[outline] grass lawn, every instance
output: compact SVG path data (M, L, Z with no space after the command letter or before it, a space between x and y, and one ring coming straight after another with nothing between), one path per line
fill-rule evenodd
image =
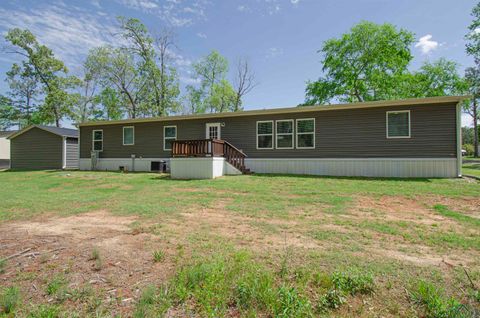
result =
M467 160L467 163L464 163L462 169L462 173L467 175L471 175L475 176L480 177L480 158L469 158L463 160Z
M189 316L212 317L300 317L323 316L346 317L474 317L480 313L480 182L463 179L377 179L266 175L225 177L214 180L190 181L171 180L167 175L143 173L79 172L46 171L40 172L0 172L0 259L14 256L0 262L0 312L14 312L17 317L182 317ZM469 166L464 171L479 170Z

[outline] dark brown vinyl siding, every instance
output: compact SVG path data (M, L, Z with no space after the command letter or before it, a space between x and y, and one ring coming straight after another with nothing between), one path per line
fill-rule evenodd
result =
M56 135L38 128L33 128L12 139L11 140L11 167L17 169L61 169L62 167L63 140L61 136Z
M456 104L443 105L419 105L410 107L402 106L309 112L303 113L247 116L206 119L122 124L81 127L81 158L89 158L92 144L92 129L104 129L104 146L100 158L128 158L134 153L137 157L152 158L166 158L170 156L170 152L163 151L163 127L169 125L177 125L177 139L205 139L205 123L220 122L226 124L221 129L221 138L228 141L246 153L249 158L408 158L456 158ZM261 150L256 149L256 122L266 120L295 119L315 117L315 149L283 149ZM386 111L411 110L411 139L386 139ZM122 146L122 126L135 126L135 146Z

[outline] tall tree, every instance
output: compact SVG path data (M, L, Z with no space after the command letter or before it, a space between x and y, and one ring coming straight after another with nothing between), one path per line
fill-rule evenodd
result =
M176 47L175 40L175 35L173 31L168 29L163 29L160 34L156 38L156 44L158 52L158 57L160 73L159 75L161 96L160 101L160 109L175 111L179 109L180 103L178 99L180 94L179 81L178 75L176 70L172 65L172 50Z
M124 104L129 118L136 118L140 113L139 107L144 96L144 90L147 84L143 77L141 71L136 68L133 54L124 48L113 48L109 46L103 46L91 50L87 58L86 65L89 70L99 72L100 76L100 82L104 88L110 87L114 88L118 91L119 95L125 102Z
M364 21L352 27L349 33L343 34L340 38L327 40L319 51L322 55L323 71L324 75L317 81L308 83L306 91L306 104L318 104L329 103L335 100L346 102L358 102L389 98L389 93L406 71L409 63L412 58L410 47L414 40L413 34L407 30L399 29L388 23L380 25L370 22Z
M479 134L478 123L480 116L480 108L478 100L480 96L480 70L478 66L476 67L470 67L466 69L465 74L465 79L468 84L469 90L472 96L471 100L467 101L464 105L464 112L469 115L472 119L473 123L473 137L474 153L474 157L479 157Z
M138 58L136 66L146 82L144 96L145 96L143 105L145 106L144 113L150 116L166 116L170 110L174 110L178 105L177 98L179 94L179 87L177 75L175 69L168 64L170 51L174 44L174 37L172 32L165 30L159 35L155 41L143 23L137 19L120 17L119 20L121 24L123 38L127 41L129 50ZM154 41L158 50L158 60L161 65L157 65L157 52L154 46Z
M13 105L13 103L11 99L5 96L1 95L0 96L0 130L6 130L13 126L17 125L19 116L18 111Z
M204 109L209 108L210 112L214 112L218 111L211 102L214 93L214 89L215 85L221 82L225 78L228 71L228 62L219 52L214 50L208 55L204 57L199 61L193 64L193 70L196 78L198 78L200 82L200 88L203 92L204 98L203 102L205 105Z
M98 112L97 108L98 100L96 96L98 88L98 84L100 75L98 70L90 69L84 63L83 70L83 77L79 81L78 87L79 91L77 101L74 105L71 116L74 122L78 124L96 118Z
M242 98L247 94L257 85L255 81L255 75L252 71L249 63L247 59L242 58L238 60L234 83L234 88L236 94L234 104L233 111L238 111L242 109Z
M480 70L480 3L477 3L475 7L472 10L471 15L473 19L471 23L468 27L468 32L465 37L467 41L466 48L466 52L474 58L475 63L475 67L468 68L465 75L470 87L470 91L473 97L469 105L465 105L464 111L472 117L474 128L474 156L478 158L479 154L478 122L480 119L480 112L478 103L478 99L480 96L480 78L479 74Z
M185 112L187 113L196 114L201 113L205 113L206 109L205 108L205 104L203 103L204 93L200 88L197 88L192 85L187 85L186 88L187 93L184 99L185 101Z
M111 120L118 120L122 118L123 114L123 110L122 101L116 90L110 87L107 87L101 91L95 98L97 104L101 104L103 107L102 109L96 108L94 115L94 118L98 119Z
M70 113L71 99L68 95L67 89L71 88L71 84L74 82L74 78L66 78L68 71L63 62L56 58L52 50L46 46L39 43L33 34L28 30L24 30L17 28L9 30L5 36L6 40L10 42L12 46L11 52L19 55L26 59L23 63L31 68L33 78L37 78L42 86L45 97L44 104L40 107L41 117L48 122L54 122L58 128L62 119Z
M397 94L398 98L417 97L425 97L444 96L462 94L466 91L467 87L465 80L460 75L458 71L458 63L441 58L439 60L432 62L425 62L418 71L417 71L405 76L402 85Z
M35 76L34 71L27 63L18 64L14 63L10 71L7 72L7 80L10 90L9 95L12 101L12 105L15 109L18 116L17 120L20 128L34 123L37 117L38 107L36 103L39 93L38 80Z
M234 111L236 104L237 99L237 95L234 89L226 79L222 79L219 83L214 83L212 91L212 95L209 101L213 109L218 112Z

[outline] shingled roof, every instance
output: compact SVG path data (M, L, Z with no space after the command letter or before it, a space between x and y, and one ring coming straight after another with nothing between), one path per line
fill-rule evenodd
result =
M74 129L65 128L48 126L42 125L31 125L9 136L8 139L12 139L28 131L33 128L38 128L63 137L79 138L78 137L78 130Z

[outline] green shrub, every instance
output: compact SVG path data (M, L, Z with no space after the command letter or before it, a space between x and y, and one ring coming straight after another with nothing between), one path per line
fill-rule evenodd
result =
M20 301L20 293L18 288L13 286L5 288L3 292L0 296L0 313L3 313L8 314L13 313Z
M335 309L339 308L342 304L346 302L346 297L344 293L340 290L334 289L330 289L327 293L322 296L319 301L318 308L321 312L325 311L328 309Z
M463 148L467 153L468 156L472 156L474 153L474 145L472 144L463 144L462 146L462 150Z
M426 318L451 318L474 317L474 314L470 308L460 303L455 298L447 298L443 295L443 291L431 283L423 281L420 281L416 287L415 291L411 295L412 301L418 305L424 308Z
M364 294L371 294L374 290L374 281L372 275L367 273L362 273L357 270L351 270L346 272L336 272L332 274L330 278L323 276L322 280L323 286L330 286L328 290L324 295L320 297L317 308L320 312L324 312L330 309L337 309L344 303L347 301L347 295Z
M332 277L332 281L336 289L337 289L349 294L354 295L358 293L363 294L369 294L373 292L374 288L374 283L372 275L367 273L361 273L355 270L348 272L337 272L333 273Z
M295 288L286 286L282 286L278 289L277 296L277 300L276 305L274 308L274 317L308 317L312 316L312 307L310 301L306 297L299 295Z

